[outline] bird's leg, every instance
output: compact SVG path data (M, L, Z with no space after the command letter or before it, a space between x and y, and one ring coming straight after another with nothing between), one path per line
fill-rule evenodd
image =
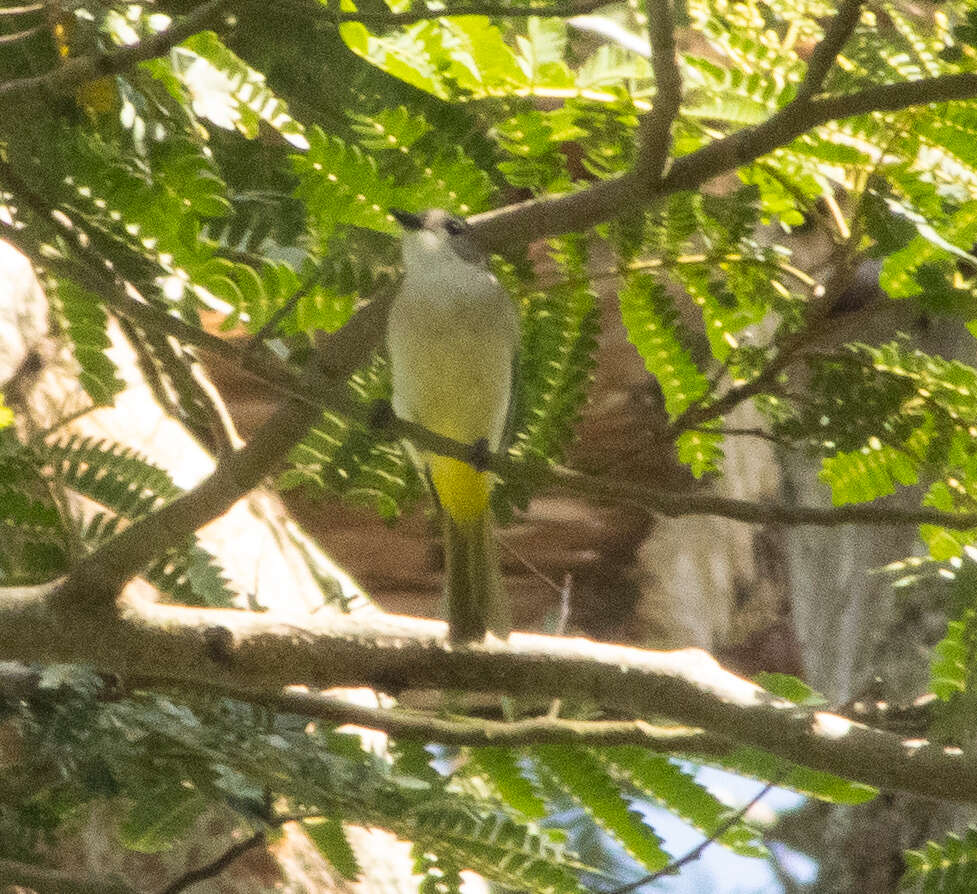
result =
M487 439L483 437L477 440L471 447L469 457L470 464L479 472L483 472L488 470L492 459L492 453Z
M381 398L372 402L369 408L368 415L368 425L373 430L382 433L388 430L396 418L391 402Z

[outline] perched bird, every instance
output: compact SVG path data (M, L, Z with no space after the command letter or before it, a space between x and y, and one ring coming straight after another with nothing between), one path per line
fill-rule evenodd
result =
M390 310L386 339L393 380L392 406L397 415L443 436L493 452L501 448L507 425L519 338L518 318L513 302L489 268L486 258L470 237L467 223L441 209L416 214L400 211L390 212L405 229L402 248L404 276ZM460 460L427 453L422 456L443 512L447 614L452 642L482 640L487 630L505 636L509 627L489 500L491 474Z

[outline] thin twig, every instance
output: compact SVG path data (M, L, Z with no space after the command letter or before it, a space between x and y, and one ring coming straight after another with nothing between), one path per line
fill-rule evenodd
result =
M158 894L178 894L195 884L206 879L215 877L241 856L250 850L261 845L265 842L265 830L258 830L249 837L231 846L219 856L208 864L187 872L158 892Z
M24 98L34 93L61 95L69 93L83 83L103 77L123 73L141 62L166 54L170 49L196 33L215 24L232 0L209 0L180 21L169 28L136 43L96 55L69 58L56 68L42 75L21 78L0 83L0 99Z
M864 0L843 0L835 16L821 40L814 49L809 60L806 73L795 97L795 102L806 102L821 89L822 84L838 55L858 24Z
M43 3L36 3L26 5L7 7L0 7L0 17L5 16L13 16L33 13L42 11L45 8Z
M352 725L380 731L398 739L472 747L495 746L517 747L534 744L635 745L657 752L716 757L728 754L732 747L727 740L688 726L639 720L585 720L561 719L548 715L505 721L477 718L446 716L442 713L396 708L371 707L354 704L344 699L317 691L305 691L293 688L271 693L212 683L196 690L270 708L277 712L319 719L338 725ZM167 684L157 679L131 679L127 681L135 688L159 688Z
M250 355L260 347L265 339L275 334L279 323L295 308L298 303L319 281L324 273L321 265L317 265L314 271L307 276L292 293L284 304L276 310L266 322L252 338L245 349L245 355Z
M743 819L746 814L779 783L773 781L766 784L758 793L720 825L705 839L698 845L680 858L676 859L661 869L635 881L614 889L605 894L629 894L639 888L671 875L677 874L683 867L700 858L703 852Z
M22 31L8 34L0 35L0 45L7 45L22 41L34 36L47 30L47 24L42 24Z
M562 598L563 588L548 576L531 561L524 556L510 544L504 540L500 540L499 545L502 550L510 555L526 568L533 576Z

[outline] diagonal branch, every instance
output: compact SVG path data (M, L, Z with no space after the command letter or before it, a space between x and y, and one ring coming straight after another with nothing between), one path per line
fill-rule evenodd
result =
M866 88L853 94L789 104L761 124L742 129L695 152L676 159L660 184L649 183L634 171L595 184L575 192L513 204L469 218L474 235L486 250L502 251L515 244L524 244L546 236L582 230L617 217L643 203L649 203L674 192L697 188L713 178L757 159L813 128L826 123L876 111L896 111L916 106L977 97L977 74L962 73Z
M121 47L98 55L82 56L67 59L58 67L45 74L0 83L0 100L25 99L32 94L65 95L86 82L107 76L121 74L139 63L165 54L173 47L200 31L217 23L232 0L209 0L180 21L169 28L130 46Z
M129 584L118 616L97 614L64 606L54 586L0 589L0 659L83 663L123 678L153 678L172 685L211 686L215 684L272 692L292 683L320 688L366 685L383 690L444 689L580 699L637 717L662 717L720 738L760 748L792 762L882 788L899 789L941 799L977 803L977 764L972 753L920 739L906 739L825 711L804 708L774 696L725 670L703 651L656 652L574 638L515 633L506 642L494 638L462 648L447 641L445 623L383 614L309 616L300 628L271 613L169 606L151 602L156 595L146 583Z
M825 33L823 38L816 46L809 60L806 73L795 97L795 102L806 102L821 90L822 84L840 52L857 25L860 18L861 10L864 0L844 0L834 18Z
M635 173L655 185L659 184L667 162L671 139L671 128L678 113L681 101L681 76L677 64L673 17L671 5L672 0L648 0L647 10L652 66L656 89L653 109L643 118L639 131L639 147Z
M266 836L264 830L258 830L248 837L232 845L210 863L187 872L161 890L158 894L178 894L202 881L217 876L235 861L250 850L266 843Z
M649 512L674 517L689 515L712 515L755 524L777 524L833 527L848 524L896 526L934 524L956 531L977 527L977 513L953 513L929 507L906 509L876 503L829 508L742 500L705 493L678 492L588 474L555 465L538 471L538 483L580 496L632 505ZM33 243L14 228L3 227L4 235L37 263L76 280L100 295L112 310L151 330L160 331L239 365L244 361L243 353L229 343L181 320L155 305L135 298L103 265L82 265L37 254ZM280 393L301 410L305 423L298 419L289 437L301 437L322 411L330 410L366 425L360 406L353 404L344 391L335 387L337 380L311 369L307 374L305 389L286 367L274 364L272 356L260 351L247 356L244 371ZM444 437L407 420L393 419L384 432L391 437L408 439L420 448L471 463L473 457L472 446ZM224 511L243 493L229 493L215 508L210 486L205 482L194 493L181 499L180 506L186 509L199 499L214 508L212 517L195 510L167 521L171 545L181 532L184 537ZM351 331L347 344L355 352L347 362L354 368L362 363L377 344L383 327L383 307L378 307L371 321L350 321ZM701 415L710 419L768 386L780 368L771 364L759 378L731 392L718 402L703 408ZM486 465L503 477L525 474L521 464L504 456L492 456ZM281 451L274 459L276 463L288 453L284 430L261 430L256 437L280 436ZM132 556L126 576L137 573L141 567ZM5 163L0 162L0 178L8 182ZM118 548L111 541L102 548L109 554ZM684 428L694 425L697 418L680 420ZM89 558L92 563L103 554L101 550ZM364 325L364 341L356 332ZM282 407L279 412L290 416L292 411ZM244 449L245 456L260 445Z
M278 466L321 415L320 403L292 396L282 402L266 423L256 432L246 446L221 458L212 474L191 491L137 521L80 561L58 591L65 604L110 605L124 584L163 551L182 545L191 533L222 514ZM348 377L369 358L380 343L384 331L389 295L380 295L360 308L342 329L322 337L321 344L297 389L313 391L324 404L343 401Z

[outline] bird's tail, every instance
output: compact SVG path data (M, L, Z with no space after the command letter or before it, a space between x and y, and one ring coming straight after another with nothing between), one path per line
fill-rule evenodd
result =
M453 642L481 641L488 629L501 637L509 633L509 618L502 586L500 563L493 533L493 519L489 504L490 480L487 473L477 471L468 464L448 457L430 456L429 463L431 478L443 510L446 566L446 598L450 637Z
M501 637L507 636L510 629L510 622L502 585L500 562L493 532L493 520L491 510L487 508L479 518L471 522L459 523L444 511L444 539L446 563L445 579L447 612L451 642L481 641L489 630Z

